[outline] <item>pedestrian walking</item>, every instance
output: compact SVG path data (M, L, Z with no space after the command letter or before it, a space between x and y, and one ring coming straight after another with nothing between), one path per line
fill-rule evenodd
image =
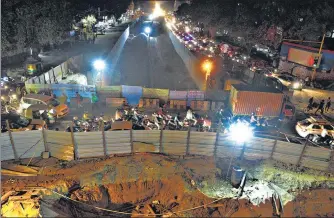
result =
M309 103L307 107L307 112L313 109L314 98L312 97L309 99Z
M309 105L311 105L312 107L314 100L314 98L312 96L309 100Z
M331 106L331 99L330 96L327 100L326 107L325 108L325 112L329 112L328 111Z
M77 91L76 93L76 99L78 108L83 107L81 103L82 101L82 97Z
M316 111L315 110L315 114L316 116L317 111L321 110L320 111L322 115L324 111L325 100L321 100L321 101Z

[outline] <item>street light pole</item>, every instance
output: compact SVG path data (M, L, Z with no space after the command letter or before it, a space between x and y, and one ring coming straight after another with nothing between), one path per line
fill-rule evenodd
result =
M148 57L147 64L148 80L148 84L149 88L152 88L151 85L150 69L150 33L148 33L147 40L147 48L148 52L147 50Z
M147 58L147 64L148 80L148 86L151 87L150 69L150 45L149 47L150 41L150 34L152 30L150 27L146 27L144 30L145 35L147 38L147 51L148 49L147 53L148 57Z
M317 58L318 57L319 58L321 54L323 47L325 36L326 35L324 32L322 39L318 54ZM311 81L314 81L316 74L316 69L318 68L314 67L313 70L311 78ZM319 65L321 61L322 60L319 60Z
M210 77L211 72L212 68L212 62L209 60L205 60L202 66L203 71L206 73L205 78L204 90L207 91L208 81L208 80Z

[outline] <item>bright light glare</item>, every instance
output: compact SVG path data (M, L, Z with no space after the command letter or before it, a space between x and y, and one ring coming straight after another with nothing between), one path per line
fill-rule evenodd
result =
M301 85L299 82L295 82L294 84L293 82L293 87L294 89L298 89Z
M165 16L166 12L160 7L160 3L156 2L155 5L155 9L154 7L153 12L149 17L149 19L153 20L154 19L158 17L162 17Z
M202 67L205 72L210 72L212 68L212 62L211 62L208 60L207 60L203 63Z
M190 32L190 29L187 25L185 28L185 32L188 33Z
M245 142L249 140L253 135L253 131L252 128L246 123L238 122L233 124L232 124L229 129L230 135L232 139L233 140L237 142Z
M102 60L96 60L94 63L94 68L97 70L101 70L105 69L105 62Z
M146 34L150 34L151 32L151 28L149 27L145 27L144 31Z

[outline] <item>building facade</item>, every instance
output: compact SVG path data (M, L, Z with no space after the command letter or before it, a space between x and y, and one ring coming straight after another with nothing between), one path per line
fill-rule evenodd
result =
M279 70L283 72L290 72L295 75L299 77L304 79L307 77L311 77L313 69L314 58L318 53L319 49L311 47L301 45L287 42L283 42L281 47L280 56ZM318 80L334 80L334 51L328 50L322 50L320 62L317 68L315 79Z

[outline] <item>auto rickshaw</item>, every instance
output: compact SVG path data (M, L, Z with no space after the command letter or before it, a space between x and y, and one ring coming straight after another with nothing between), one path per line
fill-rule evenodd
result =
M25 110L24 111L24 116L31 119L40 119L44 120L47 124L54 124L55 122L55 117L56 115L54 109L53 109L46 105L39 104L35 104L30 106Z

